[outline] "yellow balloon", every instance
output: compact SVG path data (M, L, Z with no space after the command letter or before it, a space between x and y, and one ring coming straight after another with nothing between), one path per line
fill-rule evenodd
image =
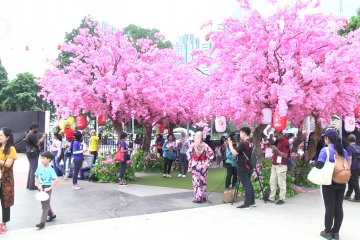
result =
M76 123L75 122L75 117L72 116L67 119L70 124Z

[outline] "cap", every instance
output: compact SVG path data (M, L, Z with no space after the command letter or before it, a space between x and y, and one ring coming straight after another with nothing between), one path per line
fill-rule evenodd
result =
M331 139L336 140L338 137L337 131L335 129L331 128L327 129L321 136L325 136Z
M356 142L356 136L354 134L350 134L347 139L350 141Z

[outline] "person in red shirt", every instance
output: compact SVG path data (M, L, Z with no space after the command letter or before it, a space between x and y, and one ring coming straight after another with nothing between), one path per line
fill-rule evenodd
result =
M271 192L269 198L270 202L275 202L275 197L278 185L280 189L279 199L276 203L277 205L281 205L285 203L286 187L287 160L290 153L290 145L288 140L281 131L275 131L275 136L277 140L276 140L275 144L270 146L274 152L273 157L273 161L271 171L270 182L270 186Z

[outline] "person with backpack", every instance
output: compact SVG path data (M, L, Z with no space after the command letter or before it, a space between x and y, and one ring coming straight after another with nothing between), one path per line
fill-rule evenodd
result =
M250 138L251 129L247 127L240 128L240 138L241 140L239 146L235 149L233 145L233 139L231 138L228 139L228 145L232 154L237 157L237 174L240 181L245 191L245 200L243 204L237 207L241 209L249 209L256 206L255 201L255 193L254 188L251 181L251 176L253 171L253 167L251 165L250 161L253 150L253 144Z
M346 182L349 179L343 179L343 174L347 175L346 178L349 177L350 172L346 173L345 165L348 165L348 161L349 159L347 151L343 147L341 140L337 133L335 129L328 128L322 135L327 146L322 149L316 162L315 163L315 168L322 169L328 159L329 162L335 163L335 167L333 175L333 179L331 185L321 185L321 191L325 207L325 230L321 231L320 236L326 239L339 239L339 233L340 229L343 219L343 200L346 187L345 181ZM337 166L341 164L341 167ZM344 169L338 169L342 167ZM337 183L339 182L344 182L344 183Z
M346 149L348 153L351 158L351 177L348 184L348 189L344 197L344 199L355 202L360 202L360 197L359 180L360 156L360 146L356 144L356 137L353 133L348 136L349 145ZM355 194L354 198L350 198L354 190Z
M163 144L163 148L164 166L164 172L163 177L166 177L171 178L172 176L170 175L171 169L172 164L176 157L176 149L177 147L174 134L169 134L167 137L167 141Z
M277 205L281 205L285 203L286 189L286 184L287 164L287 160L289 156L290 152L290 145L288 139L284 135L282 131L275 131L274 136L277 138L274 144L270 145L270 147L273 151L272 164L270 180L270 186L271 192L269 198L269 202L274 203L277 189L278 185L280 189L279 199L276 203Z

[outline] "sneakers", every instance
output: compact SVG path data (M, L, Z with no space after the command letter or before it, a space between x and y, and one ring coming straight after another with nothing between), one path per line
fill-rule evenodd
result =
M164 179L166 176L167 178L167 174L163 174Z
M48 218L47 221L47 222L51 222L52 220L56 219L56 215L52 215L54 216Z
M254 203L249 206L251 207L256 207L257 206L256 203Z
M182 175L182 178L186 178L186 175Z
M34 225L40 230L44 228L45 226L45 224L44 223L41 223Z
M326 233L325 231L321 231L320 236L326 239L331 240L332 240L333 236L333 234L331 233Z
M281 205L285 204L285 201L281 200L278 200L276 203L276 205Z
M84 188L79 185L73 185L73 189L76 190L80 190Z
M349 196L345 195L344 198L344 200L348 200L351 199L351 196Z
M182 174L179 174L178 176L179 178L182 177Z
M119 185L122 186L127 186L127 182L124 180L120 180Z
M338 240L340 239L339 234L340 233L333 233L332 236L333 239Z
M166 177L170 178L173 177L169 174L168 173Z
M238 206L237 208L245 210L249 210L250 208L250 206L248 205L243 204L243 205Z
M6 232L7 230L7 226L4 224L0 224L0 234L2 234Z

